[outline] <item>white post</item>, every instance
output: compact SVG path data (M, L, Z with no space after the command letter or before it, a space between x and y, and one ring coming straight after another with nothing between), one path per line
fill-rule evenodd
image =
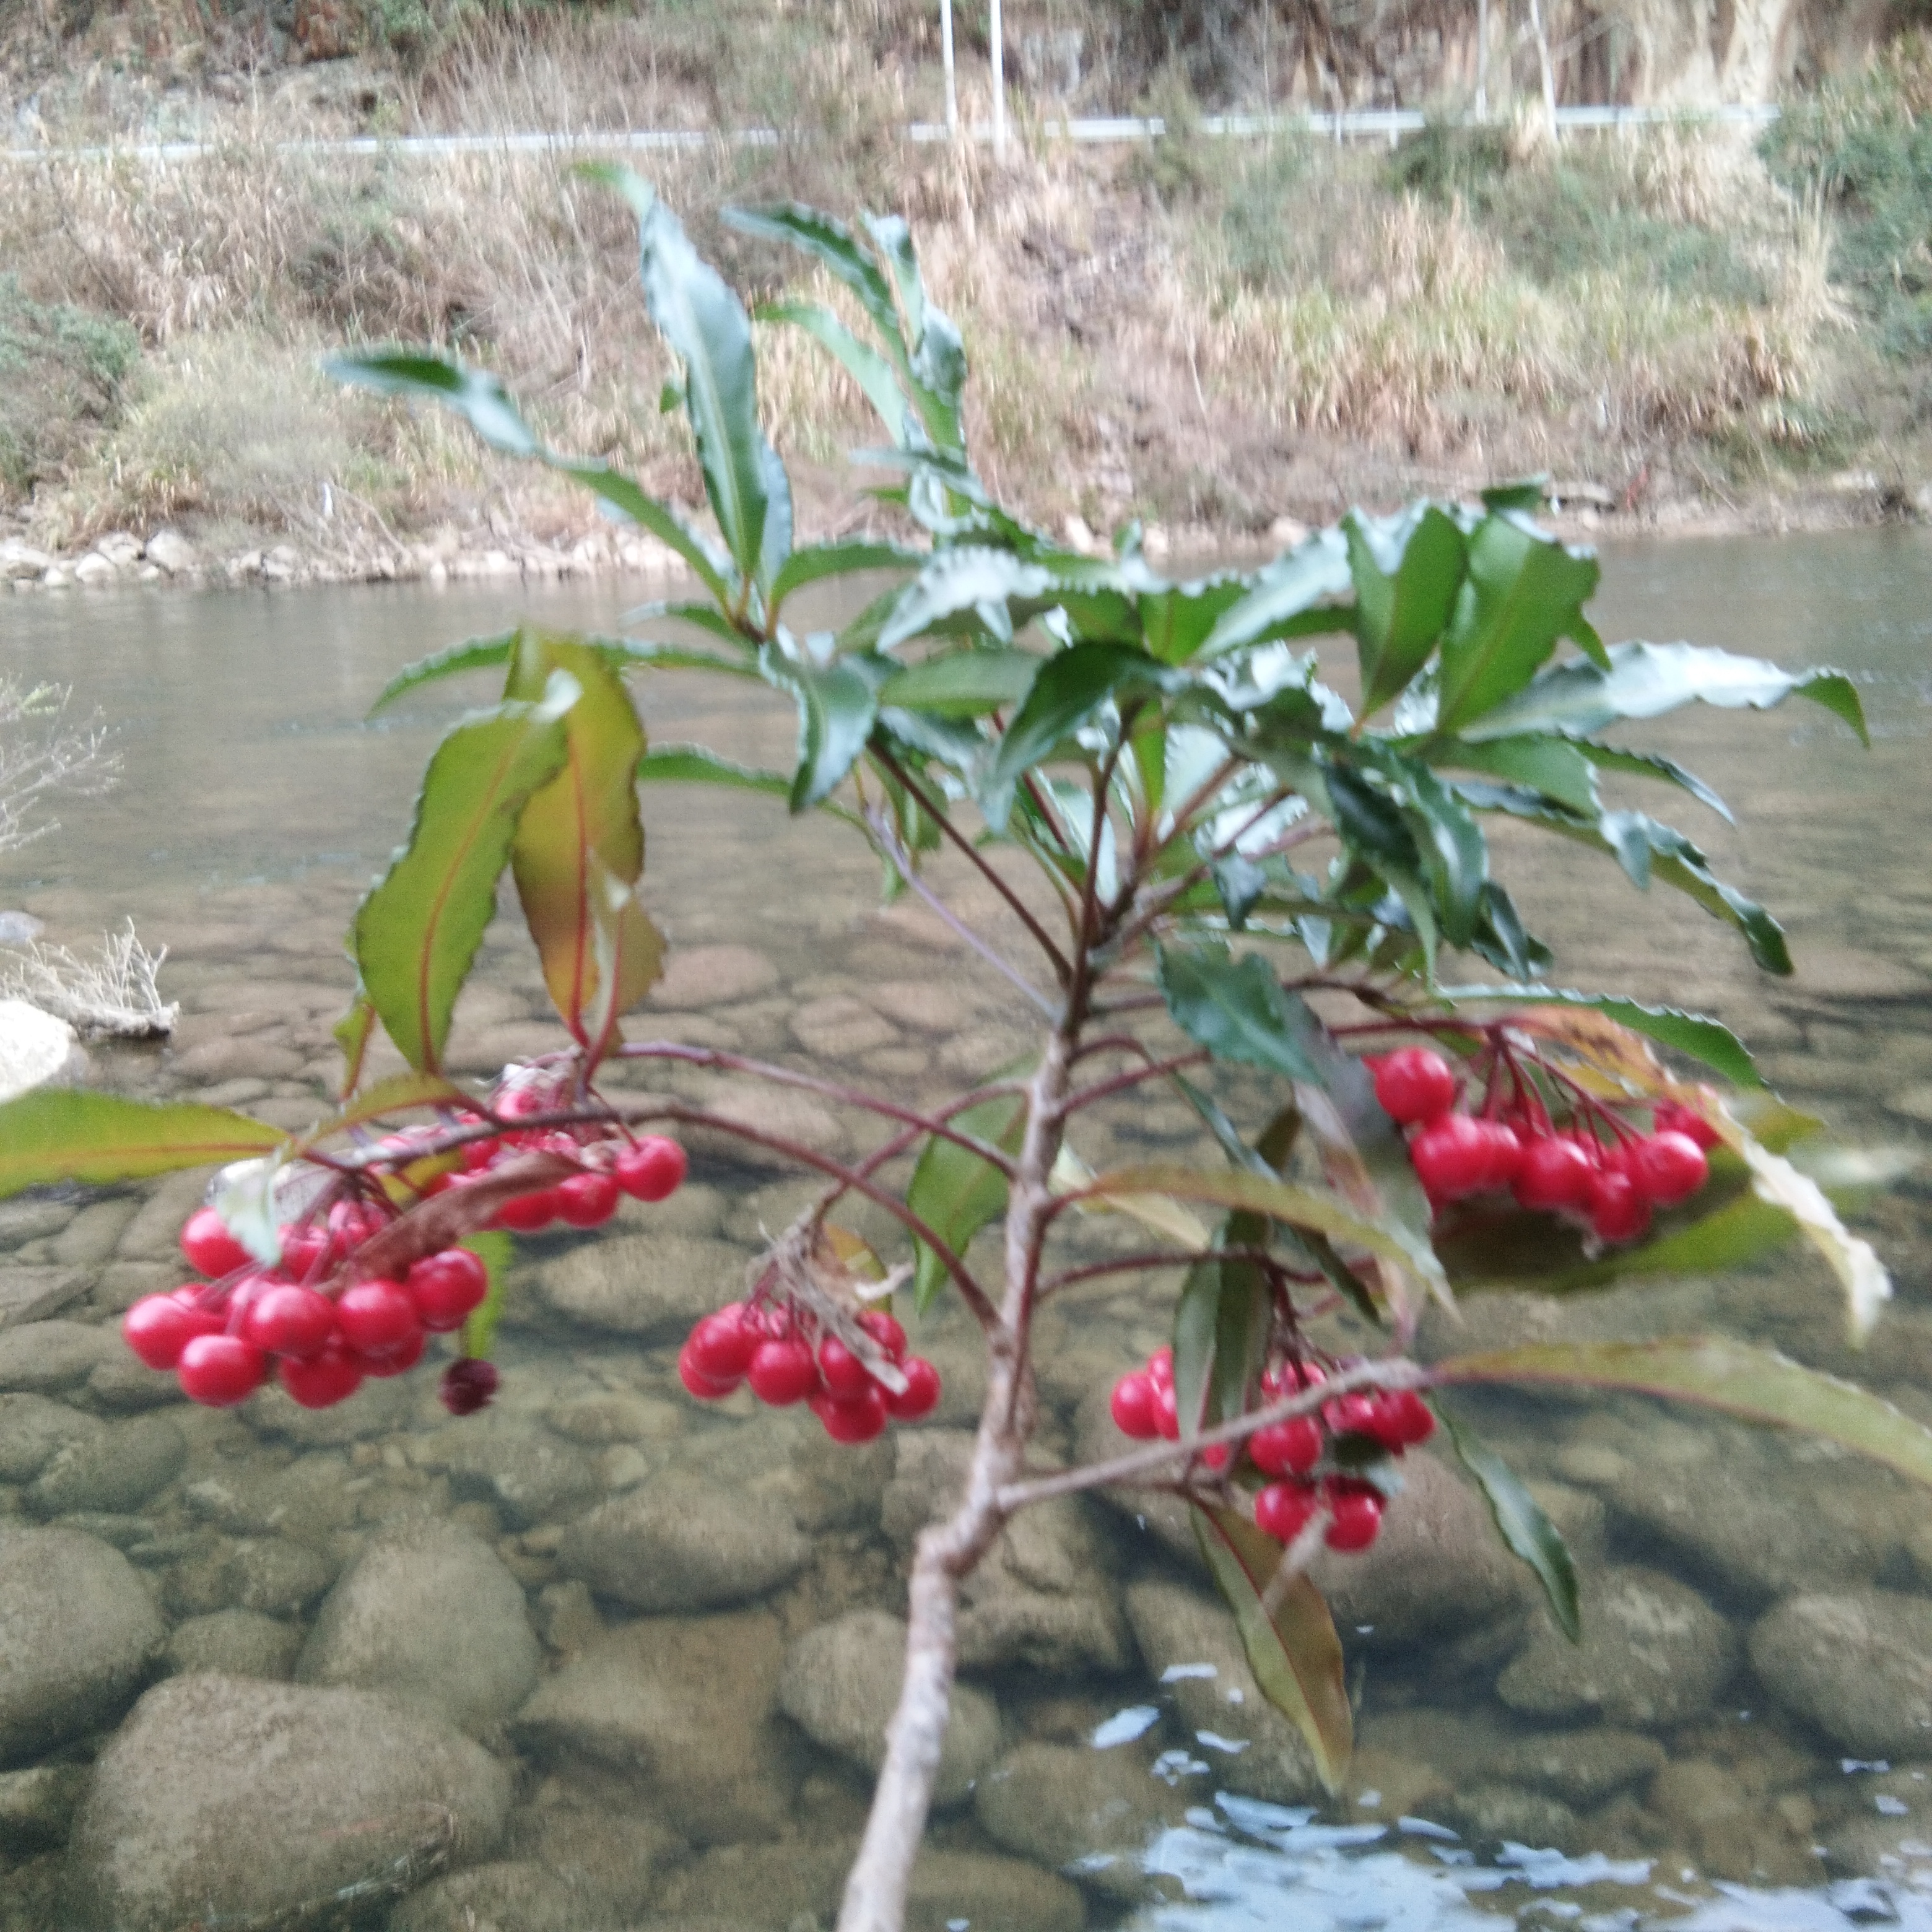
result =
M945 123L950 135L956 136L958 128L958 108L954 54L954 43L952 0L940 0L942 41L942 58L944 80Z
M992 141L995 158L1004 160L1006 146L1006 118L1004 82L1004 51L1002 0L990 0L991 71L992 98Z
M1538 53L1548 128L1552 146L1559 140L1556 87L1548 35L1543 20L1540 0L1528 0L1530 17Z
M1488 116L1487 80L1489 50L1488 0L1478 0L1478 44L1475 91L1475 113L1478 122L1486 122Z

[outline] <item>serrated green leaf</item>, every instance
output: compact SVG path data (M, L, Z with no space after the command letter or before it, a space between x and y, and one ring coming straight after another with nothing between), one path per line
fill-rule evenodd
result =
M722 785L789 800L793 782L786 774L746 766L722 758L703 746L691 743L656 747L646 752L638 761L636 776L640 782L689 782Z
M345 1098L353 1093L359 1082L368 1050L376 1024L376 1010L359 982L350 1006L331 1031L342 1052L345 1066L340 1091Z
M1459 740L1430 746L1428 754L1432 764L1481 772L1540 792L1574 812L1591 818L1600 809L1592 769L1595 746L1581 747L1562 737L1530 733L1471 743Z
M472 638L433 654L405 668L387 685L370 708L372 717L406 692L434 681L473 669L502 666L510 660L522 632L519 629L493 636Z
M1018 704L1024 698L1044 659L1033 653L1016 650L968 649L949 651L895 672L880 691L880 704L955 718L975 716Z
M1262 1600L1281 1558L1281 1547L1233 1510L1190 1506L1197 1540L1217 1586L1234 1616L1246 1655L1264 1696L1301 1732L1325 1789L1339 1790L1352 1753L1352 1715L1345 1681L1343 1654L1327 1604L1305 1574L1294 1579L1270 1621Z
M968 614L972 628L985 631L1003 644L1010 642L1014 624L1009 606L1016 600L1030 604L1048 596L1054 584L1054 574L1043 565L1019 557L1009 550L975 545L962 545L938 552L923 566L918 577L901 592L892 617L879 638L879 649L887 651L924 634L949 634L959 628L952 620Z
M1372 522L1354 512L1343 520L1351 574L1356 592L1355 623L1362 690L1360 712L1365 718L1399 695L1425 664L1451 617L1463 578L1466 540L1454 521L1436 506L1424 505L1385 525Z
M1004 1174L983 1157L955 1141L934 1137L928 1140L919 1157L905 1196L907 1206L931 1228L956 1255L962 1255L977 1232L1005 1212L1010 1190ZM1028 1104L1023 1094L996 1096L956 1114L951 1124L958 1132L1009 1153L1017 1153L1024 1132ZM924 1241L916 1241L915 1304L922 1316L949 1276L938 1255Z
M1235 961L1224 942L1156 944L1156 980L1169 1013L1182 1030L1218 1060L1255 1066L1292 1078L1312 1079L1316 1072L1300 1047L1291 1014L1291 1001L1264 958L1252 952Z
M1762 1088L1764 1084L1748 1052L1728 1028L1708 1017L1674 1009L1648 1006L1630 999L1534 985L1504 987L1462 986L1441 988L1439 997L1448 1005L1497 1002L1513 1004L1558 1004L1598 1011L1633 1030L1696 1060L1741 1088Z
M790 809L796 814L824 801L847 776L871 736L878 711L878 691L891 671L890 661L858 654L820 663L806 656L790 656L775 645L769 645L760 653L760 669L770 683L793 694L798 708L797 764L789 796Z
M860 541L819 544L792 551L772 580L771 602L773 612L793 592L826 579L862 572L916 569L925 562L924 554L891 543Z
M494 908L496 884L508 861L518 818L530 796L562 769L568 751L565 717L580 693L576 682L561 670L554 673L542 704L508 704L454 726L432 755L418 797L410 841L359 907L350 934L363 984L390 1036L411 1066L424 1072L439 1070L454 1002Z
M1530 477L1507 481L1483 490L1479 498L1485 509L1492 512L1504 511L1534 512L1541 509L1550 496L1550 477L1545 472Z
M231 1110L195 1103L152 1104L98 1092L42 1086L0 1106L0 1198L34 1186L62 1181L101 1184L191 1168L224 1164L286 1145L287 1133Z
M995 746L981 784L982 801L996 797L1054 749L1110 701L1126 692L1158 685L1164 673L1145 652L1112 643L1078 643L1052 656L1040 667L1023 702Z
M1661 780L1687 792L1730 824L1736 821L1724 799L1697 776L1672 760L1655 753L1642 753L1584 740L1576 747L1593 766ZM1593 812L1592 806L1576 808ZM1546 739L1538 742L1549 743L1558 741Z
M339 353L325 362L325 370L339 381L380 393L434 400L460 414L490 447L513 456L530 457L538 454L542 446L522 418L499 377L436 353L399 350L371 350Z
M1774 1352L1722 1336L1692 1336L1645 1342L1545 1343L1448 1358L1433 1366L1431 1381L1448 1387L1498 1383L1590 1389L1611 1388L1693 1402L1751 1421L1804 1430L1880 1462L1918 1482L1932 1486L1932 1432L1867 1390L1805 1367Z
M1204 659L1254 645L1278 634L1285 624L1347 592L1352 589L1346 540L1340 530L1320 530L1258 574L1250 588L1220 616L1196 655ZM1349 613L1338 607L1328 628L1346 629Z
M795 326L819 344L851 376L896 442L904 438L914 408L894 374L892 362L860 339L842 320L821 304L794 300L762 304L755 313L759 321Z
M1573 1558L1564 1540L1520 1477L1467 1425L1444 1414L1442 1418L1452 1447L1481 1490L1504 1544L1536 1575L1558 1626L1573 1644L1580 1642L1582 1636L1578 1582Z

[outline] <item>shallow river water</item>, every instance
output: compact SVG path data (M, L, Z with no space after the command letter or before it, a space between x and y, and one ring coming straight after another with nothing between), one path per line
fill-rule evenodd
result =
M231 1413L194 1410L124 1354L111 1325L130 1300L180 1278L172 1240L201 1178L0 1203L0 1930L135 1932L348 1924L407 1932L802 1932L830 1923L895 1682L906 1550L956 1475L978 1379L962 1322L941 1314L919 1339L947 1377L940 1415L860 1452L834 1450L806 1418L691 1403L675 1383L676 1343L805 1197L796 1180L701 1143L686 1190L595 1238L545 1234L524 1244L491 1412L452 1423L428 1366L314 1416L269 1394ZM913 1918L935 1932L1551 1927L1758 1932L1932 1924L1932 1498L1840 1454L1638 1402L1490 1401L1465 1412L1534 1484L1586 1573L1586 1645L1566 1646L1447 1466L1421 1457L1374 1553L1323 1570L1348 1652L1360 1747L1345 1798L1320 1802L1294 1743L1262 1704L1192 1554L1154 1509L1071 1504L1023 1520L968 1592L962 1687ZM513 618L608 625L645 586L536 594L411 590L12 598L0 623L0 675L64 682L114 727L125 771L110 795L61 801L59 829L0 862L0 898L76 948L131 917L184 1016L170 1047L95 1050L90 1078L122 1091L216 1100L291 1126L315 1118L337 1072L329 1032L351 982L340 938L356 897L403 832L423 758L458 703L426 695L370 724L366 706L400 663ZM1874 724L1870 752L1816 709L1680 716L1647 735L1730 798L1740 824L1649 799L1788 923L1798 976L1772 983L1690 904L1499 837L1499 868L1559 954L1559 978L1716 1011L1741 1031L1779 1089L1854 1140L1923 1144L1932 1118L1932 542L1876 534L1629 548L1606 556L1604 634L1703 641L1852 670ZM1003 988L918 910L878 908L876 864L830 825L784 824L768 801L672 788L647 797L650 902L675 952L643 1028L928 1094L1000 1066L1024 1037ZM1859 1380L1932 1422L1932 1186L1921 1173L1862 1212L1900 1292L1865 1353L1849 1351L1834 1290L1796 1256L1726 1277L1568 1301L1472 1300L1465 1338L1732 1331ZM1094 1454L1111 1378L1160 1340L1166 1283L1068 1298L1042 1330L1045 1449ZM470 1076L554 1044L533 954L502 918L459 1012L454 1060ZM639 691L651 732L782 764L792 726L778 702L661 676ZM864 1144L864 1122L814 1100L740 1096L698 1073L656 1076L655 1090L716 1100L831 1151ZM1180 1149L1188 1118L1163 1101L1102 1123L1090 1161Z

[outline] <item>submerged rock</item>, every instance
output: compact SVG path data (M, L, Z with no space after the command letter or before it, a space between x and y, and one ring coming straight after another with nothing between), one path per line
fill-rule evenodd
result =
M1932 1753L1932 1599L1876 1588L1799 1594L1787 1599L1759 1621L1750 1633L1749 1646L1753 1666L1772 1694L1845 1750L1862 1756L1921 1757Z
M446 1470L458 1496L489 1502L513 1527L524 1528L580 1512L602 1493L603 1485L593 1459L583 1449L544 1428L494 1409L440 1430L416 1444L413 1458L421 1468Z
M542 1268L538 1291L548 1306L577 1322L650 1340L679 1341L697 1320L732 1299L742 1286L746 1255L729 1243L700 1236L655 1232L585 1243Z
M0 1483L30 1483L58 1451L104 1434L106 1426L96 1418L43 1395L26 1393L0 1394Z
M303 1639L299 1628L251 1610L233 1608L189 1618L177 1625L168 1640L165 1655L166 1666L172 1673L214 1672L226 1676L284 1682L292 1676Z
M188 1456L188 1444L180 1428L166 1415L140 1416L68 1443L54 1455L26 1493L28 1507L44 1518L82 1512L121 1513L135 1510L179 1474Z
M1084 1888L1130 1902L1147 1895L1149 1888L1142 1856L1154 1835L1180 1820L1185 1805L1177 1792L1154 1775L1144 1754L1130 1745L1108 1749L1029 1743L994 1766L980 1781L974 1815L986 1834L1003 1849L1064 1874Z
M166 1631L137 1573L118 1550L93 1537L64 1528L0 1530L0 1764L34 1756L116 1715L146 1682Z
M1730 1625L1694 1591L1660 1573L1625 1567L1584 1576L1582 1642L1574 1646L1545 1618L1532 1623L1528 1641L1498 1678L1497 1694L1510 1708L1538 1716L1562 1718L1594 1711L1610 1724L1642 1728L1670 1725L1707 1709L1736 1667L1739 1646Z
M802 1570L811 1551L787 1512L769 1498L685 1475L672 1476L614 1498L571 1526L559 1548L559 1559L566 1574L581 1579L596 1593L650 1612L680 1612L747 1601L767 1593Z
M351 1887L406 1891L442 1860L485 1856L500 1835L509 1796L509 1773L478 1746L439 1720L364 1691L278 1684L209 1675L172 1678L148 1693L100 1756L69 1850L73 1925L122 1932L172 1932L195 1922L268 1918L316 1906Z
M541 1652L527 1616L524 1589L491 1549L468 1529L450 1522L430 1522L377 1540L368 1546L324 1599L296 1670L300 1682L390 1690L436 1712L472 1734L509 1716L524 1703L536 1681Z
M18 1855L45 1850L64 1843L75 1812L88 1787L90 1774L86 1766L58 1764L0 1774L0 1851Z
M904 1622L880 1610L856 1610L804 1634L786 1652L778 1687L779 1706L814 1742L876 1775L884 1760L886 1727L897 1704L908 1634ZM944 1810L963 1802L1000 1751L1000 1724L998 1706L984 1691L959 1684L955 1687L934 1792L934 1804Z
M580 1900L568 1885L535 1862L495 1862L439 1878L410 1896L389 1916L386 1932L483 1932L487 1927L500 1932L586 1932Z
M1489 1752L1485 1767L1497 1778L1513 1784L1530 1786L1573 1806L1592 1807L1624 1790L1646 1785L1666 1761L1666 1753L1656 1740L1642 1733L1600 1726L1520 1739Z
M124 1345L113 1330L73 1321L54 1319L22 1324L0 1331L0 1390L48 1393L83 1382L94 1369L104 1362L118 1360L126 1353Z

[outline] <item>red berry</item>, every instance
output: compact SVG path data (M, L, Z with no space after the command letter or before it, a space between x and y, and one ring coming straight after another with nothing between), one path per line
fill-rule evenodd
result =
M1247 1447L1250 1459L1263 1474L1274 1476L1306 1474L1319 1459L1324 1441L1321 1428L1312 1417L1300 1417L1264 1426L1250 1438Z
M422 1324L412 1298L401 1284L390 1280L376 1278L355 1283L343 1292L336 1304L338 1323L346 1346L361 1356L376 1358L400 1354L422 1336Z
M459 1157L463 1170L472 1173L484 1170L494 1163L500 1150L500 1142L494 1138L466 1142L460 1150Z
M915 1356L905 1358L901 1366L906 1384L905 1390L896 1394L886 1391L884 1399L888 1413L896 1421L916 1422L934 1412L943 1393L940 1373L930 1360Z
M812 1396L809 1405L832 1439L843 1444L857 1444L874 1439L885 1428L889 1415L880 1388L868 1376L865 1391L855 1396L839 1400L825 1392Z
M325 1348L311 1359L303 1360L285 1358L278 1364L278 1375L282 1387L300 1406L315 1410L331 1406L353 1394L364 1377L362 1363L338 1345Z
M176 1373L183 1392L190 1400L205 1406L224 1407L239 1403L261 1384L266 1375L267 1358L261 1348L238 1336L206 1334L189 1340L182 1352Z
M547 1088L534 1082L499 1089L490 1101L490 1110L499 1119L518 1120L531 1118L550 1110L554 1096Z
M613 1167L615 1177L621 1191L643 1201L654 1202L664 1199L684 1181L688 1166L684 1150L676 1142L659 1136L645 1136L619 1152Z
M1692 1140L1701 1150L1708 1150L1720 1144L1721 1136L1705 1118L1694 1109L1672 1101L1660 1102L1654 1110L1654 1126L1656 1132L1676 1132Z
M1390 1444L1390 1448L1402 1448L1418 1446L1430 1439L1436 1430L1436 1417L1420 1395L1413 1389L1392 1392L1384 1400L1384 1411L1388 1418L1387 1426L1394 1439Z
M753 1354L746 1377L753 1393L764 1402L776 1407L791 1405L806 1397L818 1387L819 1367L808 1344L801 1336L788 1336L762 1342Z
M1376 1099L1390 1118L1402 1124L1418 1124L1434 1120L1448 1114L1454 1106L1460 1088L1456 1076L1443 1056L1428 1048L1412 1047L1399 1050L1383 1059L1376 1070L1374 1077Z
M202 1274L212 1277L224 1276L250 1263L250 1257L213 1207L205 1207L194 1211L184 1224L179 1238L181 1248L189 1264Z
M546 1188L527 1194L514 1196L498 1205L490 1225L509 1231L526 1233L540 1231L556 1218L559 1204L556 1190Z
M704 1318L692 1329L685 1349L700 1373L712 1379L736 1384L744 1378L760 1341L757 1334L743 1324L736 1308L729 1308Z
M312 1225L284 1226L280 1231L282 1252L281 1270L296 1280L304 1280L326 1261L330 1242L326 1228Z
M862 1312L858 1317L859 1325L877 1342L885 1353L896 1362L902 1360L908 1342L903 1327L888 1310L872 1308Z
M1170 1441L1178 1440L1180 1432L1177 1397L1171 1382L1154 1384L1154 1409L1157 1435Z
M1316 1497L1310 1489L1294 1483L1277 1482L1268 1484L1256 1492L1254 1499L1254 1515L1257 1528L1285 1545L1293 1542L1315 1512Z
M1708 1177L1708 1164L1702 1148L1689 1136L1672 1127L1639 1138L1628 1155L1628 1171L1648 1199L1656 1205L1668 1208L1689 1198L1702 1187Z
M1156 1414L1156 1390L1144 1370L1124 1374L1115 1382L1109 1405L1114 1425L1124 1434L1134 1439L1151 1439L1160 1433Z
M386 1378L400 1375L414 1367L422 1358L427 1345L427 1335L419 1326L412 1330L409 1340L398 1347L379 1355L358 1352L355 1357L366 1376Z
M1546 1136L1533 1140L1525 1150L1514 1186L1514 1198L1524 1209L1536 1211L1576 1210L1586 1206L1596 1169L1587 1154L1575 1141L1564 1137Z
M1479 1191L1487 1184L1494 1156L1490 1137L1482 1124L1460 1114L1450 1114L1423 1128L1410 1143L1410 1156L1415 1174L1430 1196L1450 1202Z
M379 1231L383 1224L382 1216L360 1201L338 1202L329 1210L326 1222L338 1254L347 1255Z
M572 1176L559 1184L554 1191L559 1217L569 1226L585 1229L602 1225L615 1214L621 1198L620 1186L613 1174L591 1170Z
M132 1352L148 1367L162 1371L176 1368L187 1343L198 1336L220 1333L226 1324L222 1313L168 1294L154 1294L140 1298L125 1311L122 1324L122 1336Z
M1377 1438L1380 1406L1374 1395L1360 1392L1342 1396L1323 1406L1322 1418L1330 1430L1336 1436L1354 1434Z
M1225 1469L1232 1460L1234 1446L1225 1442L1208 1444L1197 1451L1198 1460L1207 1467L1216 1472Z
M1172 1388L1173 1383L1173 1360L1172 1347L1164 1346L1154 1352L1148 1358L1144 1371L1156 1388L1164 1387Z
M873 1382L862 1360L836 1336L827 1336L820 1345L818 1358L824 1390L836 1400L859 1400Z
M1632 1176L1619 1169L1606 1167L1594 1175L1588 1206L1592 1226L1598 1237L1606 1242L1621 1244L1638 1239L1648 1228L1651 1215L1650 1204Z
M1512 1184L1520 1168L1523 1152L1522 1144L1514 1129L1501 1120L1479 1121L1489 1151L1484 1185L1487 1189L1506 1189Z
M457 1330L488 1296L488 1270L479 1257L468 1249L452 1246L421 1258L410 1268L404 1284L423 1328L435 1333L446 1333Z
M1366 1550L1376 1539L1383 1514L1384 1503L1379 1493L1367 1486L1336 1484L1330 1487L1328 1501L1332 1518L1323 1538L1328 1547L1340 1552L1352 1553Z
M471 1414L488 1406L500 1386L500 1376L494 1364L480 1359L465 1358L450 1364L444 1372L439 1389L439 1398L446 1409L455 1416Z
M677 1363L679 1376L687 1391L700 1400L718 1400L730 1395L740 1385L741 1377L716 1376L706 1372L694 1352L694 1336L681 1348Z
M292 1360L306 1360L320 1354L336 1329L336 1305L324 1295L308 1287L279 1283L268 1286L249 1303L242 1325L245 1337L261 1348Z

